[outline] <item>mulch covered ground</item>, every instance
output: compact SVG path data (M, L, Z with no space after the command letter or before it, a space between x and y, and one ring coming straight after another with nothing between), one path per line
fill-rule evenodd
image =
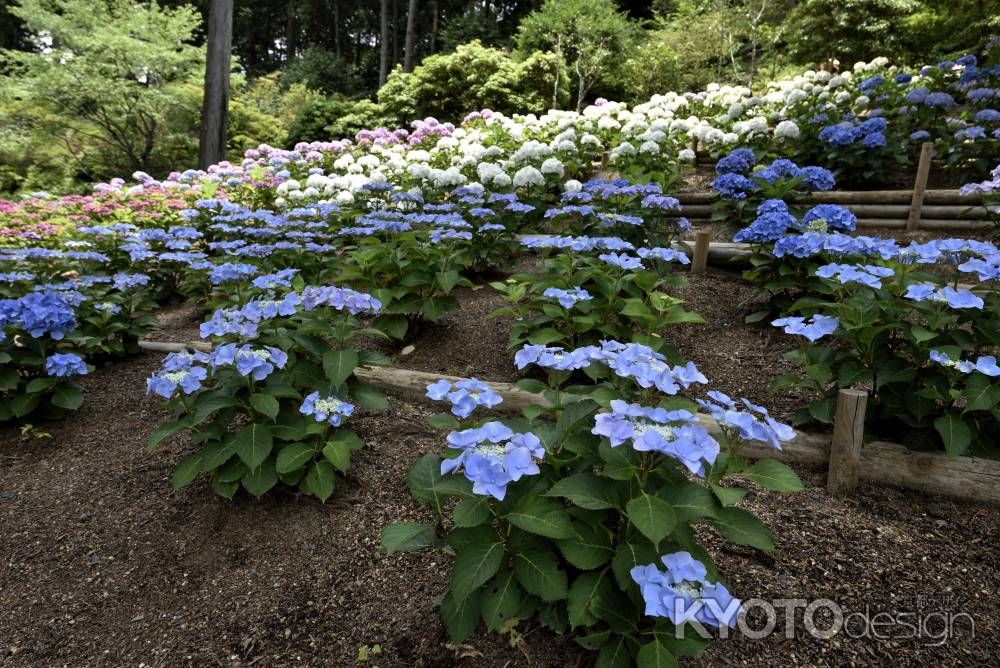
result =
M193 447L180 437L148 453L145 438L165 416L157 400L144 398L144 379L159 366L160 355L148 354L103 367L86 379L86 401L80 411L64 422L38 425L51 439L26 439L13 427L0 431L0 664L16 666L195 666L587 667L591 658L572 642L523 622L517 643L497 634L478 634L462 647L449 646L434 601L447 589L449 558L434 552L385 556L378 549L380 528L389 522L430 520L429 512L410 498L405 477L409 466L425 452L443 450L443 435L425 426L431 408L392 401L387 411L359 413L351 421L366 445L328 504L286 493L229 502L216 497L203 479L175 493L168 480L173 466ZM808 489L790 496L755 488L743 503L774 529L778 548L773 556L727 544L706 528L700 532L736 595L744 598L831 599L849 613L968 613L975 625L974 637L964 617L953 625L954 636L941 643L938 620L916 639L891 639L836 637L823 641L811 638L797 615L793 639L785 639L783 610L774 633L759 641L740 637L714 643L703 656L685 661L684 666L990 666L1000 652L997 615L1000 509L863 484L856 495L845 499L827 496L822 472L799 470ZM730 275L716 273L693 280L681 293L709 324L671 329L672 343L703 370L716 388L768 405L785 418L801 398L767 396L769 380L788 370L780 356L795 343L763 326L742 324L754 295ZM417 337L412 354L396 359L397 366L498 380L514 379L505 323L482 320L503 302L488 288L462 294L463 309ZM196 313L182 306L165 312L157 340L185 341L196 337ZM379 644L383 653L356 664L359 648Z

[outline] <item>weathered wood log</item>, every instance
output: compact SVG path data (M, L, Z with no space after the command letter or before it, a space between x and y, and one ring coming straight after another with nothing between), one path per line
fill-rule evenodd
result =
M939 205L923 205L921 211L921 220L981 220L989 217L987 210L981 206ZM858 217L865 218L879 218L904 219L908 217L909 207L905 205L885 205L854 204L845 206Z
M810 204L827 203L846 205L856 204L861 205L908 205L912 202L913 190L841 191L814 192L804 200ZM956 189L925 190L923 202L928 205L955 205L976 206L982 204L980 195L963 195ZM683 206L691 205L710 204L718 200L718 194L712 191L701 191L699 192L682 192L675 195Z
M972 232L990 229L993 225L990 221L980 220L949 220L921 219L916 232L925 231L941 231ZM857 227L870 228L901 229L907 229L907 219L903 218L898 219L880 218L857 218Z
M211 343L198 341L180 342L163 342L140 340L137 345L141 349L153 352L178 352L186 350L193 350L206 352L210 352L213 347Z
M827 483L827 490L833 494L842 494L852 492L858 483L860 454L863 442L868 392L851 389L843 389L838 392L831 447Z
M921 211L924 201L924 197L933 154L933 142L922 142L921 151L912 194L910 209L907 218L906 230L911 232L917 230L921 221Z
M690 268L691 274L700 274L706 271L711 242L711 231L707 230L699 230L695 232L695 246Z

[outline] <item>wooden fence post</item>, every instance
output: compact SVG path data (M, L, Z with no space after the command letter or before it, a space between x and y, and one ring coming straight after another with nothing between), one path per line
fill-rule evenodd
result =
M863 438L868 392L851 389L842 389L838 393L830 455L827 485L828 491L832 494L840 494L849 493L856 487L859 475L859 463Z
M707 263L711 241L711 230L697 230L695 233L695 246L692 260L691 269L691 274L698 274L705 273L707 267Z
M920 222L924 197L927 185L933 152L933 142L924 142L921 146L921 150L915 179L906 227L907 232L912 232L918 229Z

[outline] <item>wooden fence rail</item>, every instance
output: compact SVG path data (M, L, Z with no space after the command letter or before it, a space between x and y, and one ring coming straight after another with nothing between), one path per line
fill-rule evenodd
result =
M849 493L860 479L868 480L960 499L1000 503L1000 462L971 457L950 458L942 453L913 452L900 445L881 442L862 443L865 392L843 389L839 395L833 436L796 431L794 436L780 451L754 441L742 449L742 455L753 459L770 458L785 462L828 467L828 487L835 493ZM406 401L426 402L426 385L443 378L453 382L464 380L460 377L387 367L359 367L355 372L358 378ZM542 395L528 392L509 383L489 382L491 388L505 400L494 410L514 414L530 404L547 405L547 401ZM160 352L174 352L191 349L210 350L211 344L198 341L179 343L139 341L140 348ZM711 433L718 434L722 429L710 415L700 414L699 420Z

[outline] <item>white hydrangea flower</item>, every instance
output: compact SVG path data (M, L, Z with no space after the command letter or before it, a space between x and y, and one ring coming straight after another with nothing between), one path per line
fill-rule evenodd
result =
M696 160L696 155L695 151L689 148L685 148L678 152L678 159L682 162L694 163Z
M778 123L774 131L775 137L782 139L797 139L800 133L800 130L797 124L791 120L785 120Z
M513 180L514 187L524 187L538 185L545 185L545 180L543 175L537 168L530 166L524 166L515 173Z
M565 192L580 192L582 189L582 184L579 180L571 179L565 182L563 187Z
M350 191L346 190L342 190L337 194L336 198L336 202L342 205L351 205L354 201L354 196Z
M555 158L548 158L541 165L540 170L542 174L553 174L560 177L564 174L564 167L562 162Z

